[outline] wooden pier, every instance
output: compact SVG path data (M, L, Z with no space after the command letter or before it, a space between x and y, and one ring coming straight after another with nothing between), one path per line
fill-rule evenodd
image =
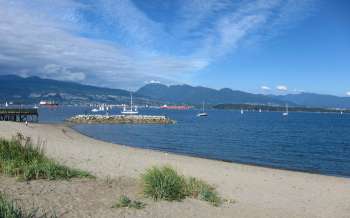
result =
M38 111L37 109L19 108L0 108L0 121L5 121L24 122L26 121L31 122L38 122L39 116Z

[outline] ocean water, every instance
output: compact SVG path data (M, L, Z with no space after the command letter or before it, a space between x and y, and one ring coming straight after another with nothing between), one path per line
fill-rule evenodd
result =
M241 116L240 111L208 110L209 117L196 117L198 111L194 110L184 111L172 111L152 109L141 110L142 114L166 115L178 122L173 125L143 125L135 124L79 125L73 126L77 131L100 140L137 147L164 151L212 159L271 167L330 175L345 176L350 176L350 114L290 113L288 117L283 117L281 113L275 112L246 112ZM61 122L66 118L79 113L89 113L90 109L81 107L60 107L56 109L40 109L40 122L49 123ZM120 113L115 110L111 113Z

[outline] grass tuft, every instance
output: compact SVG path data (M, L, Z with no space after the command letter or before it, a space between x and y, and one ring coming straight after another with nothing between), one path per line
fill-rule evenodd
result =
M0 192L0 217L3 218L34 218L38 217L45 218L51 217L49 218L55 218L57 217L55 214L51 216L48 216L46 213L39 216L37 213L38 209L33 209L29 212L27 212L20 207L13 201L11 201L7 200L4 194Z
M130 198L124 195L122 195L119 200L113 207L114 208L123 208L127 207L128 208L143 209L145 207L145 203L144 203L140 201L134 200L135 201L130 200Z
M222 199L219 197L217 192L214 187L201 180L192 177L188 178L178 174L174 169L168 166L162 167L154 167L147 170L145 174L142 175L143 185L143 190L146 197L150 197L155 200L159 200L161 199L170 201L177 200L181 200L187 197L191 197L205 201L210 202L214 206L218 206L222 203Z
M193 197L193 198L197 198L201 200L209 202L213 205L215 206L219 206L222 202L222 200L218 195L214 187L201 180L195 179L197 178L190 177L186 182L187 186L186 187L187 195Z
M11 202L5 199L5 197L1 192L0 195L0 217L3 218L30 218L34 217L34 214L27 214L19 207L13 202Z
M144 190L144 194L148 197L150 197L156 200L162 199L170 201L177 200L183 200L186 196L185 189L186 185L185 184L185 180L183 176L178 175L176 171L170 167L165 166L160 168L156 167L147 170L145 174L142 175Z
M69 168L65 166L61 165L54 161L46 157L42 148L44 144L40 142L35 146L32 141L29 137L25 137L19 133L10 140L0 139L0 172L6 175L15 176L25 180L44 179L54 180L59 179L69 179L75 177L92 177L89 173L79 170Z

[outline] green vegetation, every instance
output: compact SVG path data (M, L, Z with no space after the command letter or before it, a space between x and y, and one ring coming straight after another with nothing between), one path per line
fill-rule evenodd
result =
M34 145L29 137L25 137L19 133L10 140L0 139L0 172L6 175L15 176L25 180L44 179L54 180L59 179L69 179L75 177L93 177L86 172L69 168L65 166L61 165L45 156L42 148L43 144L42 142Z
M46 215L48 214L43 214L39 216L37 214L38 209L31 209L31 211L30 212L26 212L13 201L11 201L7 200L4 194L0 192L0 217L3 218L34 218L38 217L45 218L49 218L47 217L53 218L57 217L55 214L51 216Z
M222 200L218 195L214 187L201 180L196 179L196 178L191 177L186 180L186 195L189 196L200 199L201 200L209 202L213 205L215 206L219 206L222 202Z
M285 106L276 106L278 105L272 106L268 105L250 104L218 104L213 107L214 109L233 110L242 110L240 109L251 111L258 111L261 109L262 111L277 112L283 112L286 110ZM340 113L341 111L344 113L350 113L350 110L346 110L346 109L342 110L338 109L326 108L311 107L295 106L291 105L289 108L290 113L291 112L306 112L327 113Z
M115 208L123 208L127 207L128 208L143 209L145 207L145 203L144 203L140 201L133 200L133 201L128 197L124 195L122 195L117 203L112 207Z
M222 201L218 195L214 187L211 186L203 181L191 177L186 179L184 176L180 175L172 168L168 166L162 167L154 167L147 170L145 174L142 175L143 185L144 192L145 196L153 198L155 200L159 200L161 199L170 201L177 200L181 200L188 196L191 197L210 202L213 206L219 206Z
M5 199L5 197L1 192L0 195L0 217L3 218L30 218L34 217L34 214L25 214L25 212L13 202L11 202Z
M177 174L177 172L170 167L166 166L161 168L155 167L148 169L146 173L142 176L144 187L144 193L147 197L151 197L155 200L162 199L170 201L183 199L186 195L186 185L184 177Z

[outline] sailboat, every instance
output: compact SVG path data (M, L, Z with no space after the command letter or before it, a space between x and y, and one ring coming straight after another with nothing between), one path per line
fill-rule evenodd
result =
M102 103L101 105L97 105L98 108L94 108L90 111L94 113L95 113L104 111L104 107Z
M244 114L244 110L242 108L241 110L241 114L243 115Z
M99 109L95 108L94 107L91 111L95 113L101 111Z
M5 105L5 107L8 107L8 102L6 102Z
M197 114L197 117L204 117L209 115L204 111L204 103L203 101L202 108L202 112Z
M127 109L125 104L121 113L125 115L134 115L138 114L137 106L133 107L133 103L132 94L130 91L130 109Z
M289 114L288 108L288 104L286 104L286 112L283 113L283 116L288 116Z

